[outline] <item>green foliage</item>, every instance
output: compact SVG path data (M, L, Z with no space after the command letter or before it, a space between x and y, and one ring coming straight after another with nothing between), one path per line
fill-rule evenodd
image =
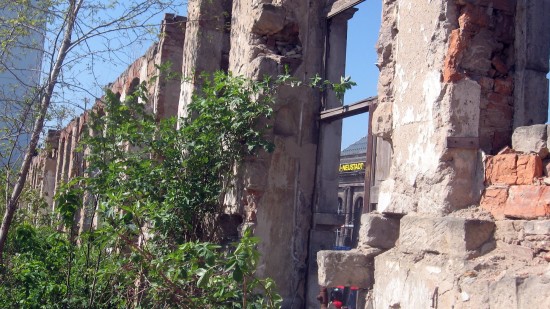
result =
M281 300L271 279L259 279L255 275L259 254L256 248L259 240L246 231L239 242L223 247L210 241L215 240L216 231L212 227L212 220L220 213L225 191L229 189L235 166L245 157L273 150L273 144L264 136L269 124L275 93L280 85L298 86L302 83L287 75L255 81L218 72L211 76L201 75L202 89L187 107L188 117L179 120L179 129L175 119L157 121L147 111L147 86L144 82L122 102L114 93L107 91L102 104L95 108L88 123L89 136L83 138L78 150L86 153L87 169L84 176L72 179L57 191L53 228L46 227L36 228L21 220L8 242L8 259L1 275L0 307L49 308L278 308ZM96 214L97 228L77 236L77 224L85 212ZM346 85L335 85L314 78L309 86L344 92L353 83L345 79ZM42 203L31 195L30 204Z
M56 226L62 227L61 231L45 228L39 230L21 222L9 243L9 260L2 276L6 283L0 289L0 308L18 304L22 307L71 308L139 307L146 308L252 308L277 307L279 300L271 280L257 279L254 275L258 254L255 248L258 241L247 233L238 243L224 248L204 240L212 239L215 232L205 221L220 212L220 200L227 188L226 180L232 176L233 167L243 158L261 151L271 151L274 146L264 138L276 84L266 80L257 82L220 73L203 77L202 93L194 97L188 108L191 117L180 119L180 128L176 129L176 119L157 121L146 111L146 83L139 85L135 92L122 101L113 93L107 90L103 104L92 113L88 126L92 133L81 141L80 150L86 152L87 169L85 177L75 178L61 187L56 194ZM82 208L89 208L98 215L98 228L76 238L76 224ZM10 294L8 290L19 291Z

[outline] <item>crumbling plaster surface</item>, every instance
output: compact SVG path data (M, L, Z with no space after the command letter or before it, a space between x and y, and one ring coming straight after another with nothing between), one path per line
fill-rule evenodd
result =
M447 137L478 137L480 88L478 83L467 78L453 84L443 83L442 76L447 50L446 46L452 29L457 27L458 10L454 1L435 1L423 2L400 0L394 1L384 1L384 18L378 45L382 67L379 88L382 107L375 112L374 119L381 119L373 130L380 136L391 139L393 150L392 166L389 179L382 183L379 198L378 209L383 212L396 213L406 213L416 211L421 213L442 214L471 205L478 201L481 188L477 188L475 165L469 164L478 160L476 150L449 150L446 143ZM385 43L389 38L392 43ZM385 113L391 112L391 117Z
M264 153L255 158L249 158L239 169L234 192L225 200L229 207L244 212L245 226L253 226L257 236L262 240L258 247L262 255L259 265L259 275L272 277L278 285L279 291L284 299L283 308L301 308L305 306L305 286L307 266L308 234L310 229L315 161L317 146L317 119L320 108L320 95L318 91L305 86L295 88L285 87L278 92L275 103L272 130L267 136L275 143L275 151L270 154ZM284 65L288 66L290 73L297 78L306 81L322 71L325 1L301 1L297 0L273 1L234 0L232 9L231 42L229 69L233 74L261 79L265 74L275 76L285 72ZM314 293L311 301L316 302Z

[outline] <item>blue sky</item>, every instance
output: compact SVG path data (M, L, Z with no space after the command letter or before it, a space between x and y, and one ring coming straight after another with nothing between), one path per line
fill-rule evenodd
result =
M345 104L353 103L368 97L377 95L377 83L379 70L375 65L377 61L377 56L375 46L378 36L381 21L381 1L374 1L366 1L356 6L359 10L355 14L348 24L348 39L346 61L346 76L350 76L352 80L356 82L357 86L345 93ZM344 119L341 149L345 148L362 137L367 135L368 131L368 113Z

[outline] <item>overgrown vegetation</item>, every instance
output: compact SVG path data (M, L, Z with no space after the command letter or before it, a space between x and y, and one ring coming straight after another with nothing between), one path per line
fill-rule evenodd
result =
M45 214L45 203L33 189L25 190L22 200L27 207L18 212L14 230L9 235L5 260L0 273L0 308L278 308L281 300L271 279L259 279L254 275L259 256L256 246L259 240L245 230L237 243L220 246L215 216L220 213L225 191L229 189L235 166L245 157L257 155L259 151L272 151L273 145L264 135L271 115L275 92L280 85L299 86L300 82L287 75L255 81L218 72L212 76L202 75L203 88L188 107L189 118L180 119L179 130L175 119L157 121L147 110L147 84L142 84L122 102L114 93L107 91L102 104L95 107L89 116L87 131L79 146L79 152L85 155L86 167L84 176L73 178L59 189L55 198L55 214ZM339 84L325 83L315 76L309 86L333 89L339 97L355 83L346 78Z
M164 308L276 308L280 298L274 291L271 279L257 279L254 274L259 255L255 248L257 240L246 232L239 242L224 248L219 245L204 241L215 239L214 215L220 211L220 200L226 187L224 183L231 175L233 166L243 157L272 149L272 144L264 139L265 119L271 115L272 95L279 81L266 80L257 82L216 72L212 77L205 76L201 94L195 97L189 108L191 118L183 119L179 130L174 119L157 122L145 109L147 98L144 85L122 103L113 92L107 92L103 104L95 109L89 124L90 135L82 140L80 152L86 152L87 169L86 176L72 179L56 195L56 215L50 225L39 227L32 224L33 218L20 216L14 233L10 233L0 289L0 307L57 308L96 308L119 307Z

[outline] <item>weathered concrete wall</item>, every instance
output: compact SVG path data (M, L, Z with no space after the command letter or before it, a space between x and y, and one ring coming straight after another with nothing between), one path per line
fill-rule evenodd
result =
M109 87L114 93L118 93L123 100L139 83L149 81L156 76L160 77L147 85L149 97L146 109L155 114L157 119L161 119L176 116L179 101L180 85L180 80L168 80L164 78L166 72L162 72L155 66L170 61L175 72L180 72L182 63L182 56L185 24L186 18L167 13L161 27L162 37L160 41L149 48L145 55L134 61ZM83 133L89 130L87 124L89 110L82 115L75 118L63 129L50 133L46 139L46 145L45 150L33 159L32 166L27 182L32 188L37 189L48 204L52 206L52 212L55 208L53 197L57 189L64 183L77 176L83 176L86 169L85 155L88 150L76 151ZM81 231L89 228L95 210L83 209L75 216L76 228ZM99 98L93 108L97 110L101 110L101 101ZM93 203L89 203L85 196L85 204L94 207Z
M446 42L451 35L452 29L458 27L458 6L452 1L425 2L420 4L409 1L386 1L384 12L391 11L390 17L385 16L381 31L380 41L388 37L385 33L390 33L394 36L389 46L379 50L392 54L389 56L382 54L383 62L390 58L393 63L389 64L392 76L381 78L379 90L383 95L391 98L392 103L383 100L381 106L391 103L391 108L378 108L374 115L374 119L391 117L391 121L382 121L392 127L378 127L380 136L390 136L394 152L389 179L382 183L378 207L381 212L406 213L414 211L428 213L441 214L475 203L478 197L473 189L475 174L475 167L470 167L468 163L476 160L477 152L470 150L448 150L446 143L447 137L478 137L479 111L479 86L476 82L466 79L454 84L447 84L442 79L447 48L442 42ZM391 110L391 115L378 115Z
M227 70L228 63L229 43L229 24L231 16L232 0L212 1L205 1L195 0L188 2L188 21L186 29L186 39L183 48L183 65L182 69L183 77L179 99L178 116L183 117L187 116L187 106L190 102L194 93L201 87L201 73L212 73L219 70Z
M481 162L477 147L488 153L494 153L510 143L513 122L544 122L546 118L536 117L534 110L528 116L517 111L533 110L527 106L534 103L538 115L545 114L546 80L548 49L547 43L536 43L531 30L519 31L526 14L539 21L529 21L525 27L541 27L545 24L537 10L548 11L545 1L536 6L519 2L516 15L516 1L436 1L419 4L404 0L384 2L384 16L378 46L381 74L379 82L379 99L381 103L374 116L373 129L376 134L391 141L394 152L390 178L382 184L378 209L384 212L403 213L414 211L423 213L444 214L478 203L482 187ZM521 83L514 88L514 76L525 73L527 69L517 70L527 66L542 72L536 99L530 100L518 99L516 95L528 92L533 83ZM524 60L516 53L531 48L531 43L539 46L546 52L538 52ZM465 147L460 141L473 143L474 147ZM541 41L550 41L544 36ZM532 120L519 120L527 117Z
M245 225L254 225L255 234L262 240L259 246L262 256L259 266L259 274L274 278L284 299L283 308L304 308L305 302L308 244L308 235L311 224L313 181L315 174L315 160L317 143L316 124L321 102L320 95L316 90L303 86L295 88L285 87L278 92L274 108L273 127L269 137L275 144L275 151L270 154L262 154L255 158L249 158L241 167L234 194L227 202L234 209L244 211ZM267 75L273 76L284 73L284 66L288 65L291 74L297 78L305 81L321 72L324 41L325 20L323 16L325 7L324 1L301 1L295 0L273 1L233 0L229 68L234 74L257 78ZM313 294L309 301L314 303L318 288L315 281Z

